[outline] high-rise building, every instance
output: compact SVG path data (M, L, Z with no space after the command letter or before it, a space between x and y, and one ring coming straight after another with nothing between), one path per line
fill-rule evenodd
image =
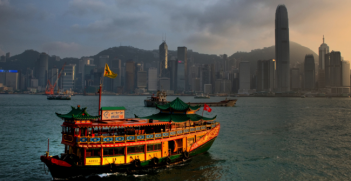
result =
M325 55L325 81L326 87L338 87L342 86L342 68L341 53L337 51L333 51L330 53Z
M135 61L129 60L126 63L126 71L125 86L126 90L128 93L133 92L134 92L135 86L135 78L136 70L136 66L134 62Z
M111 70L112 71L117 74L117 77L114 79L110 79L112 83L113 92L116 92L118 87L121 87L122 85L122 80L121 69L122 67L121 60L117 58L114 58L110 60L110 62L109 66Z
M12 87L13 90L17 90L19 85L18 82L19 84L19 74L17 70L10 70L6 71L6 73L5 77L6 77L5 81L5 85L8 87Z
M178 90L177 89L177 75L178 65L178 61L175 59L171 59L169 62L169 66L168 68L170 72L170 89L174 91Z
M277 90L283 92L291 91L290 90L290 76L289 72L290 68L290 60L289 55L290 57L289 40L289 30L288 15L287 8L283 5L279 5L276 10L275 29L275 47L276 63L277 69L276 67L277 75Z
M160 59L159 65L160 65L159 67L159 71L160 77L164 77L168 68L168 47L165 41L163 41L161 45L159 47L159 61Z
M182 92L185 91L185 66L184 61L178 60L177 75L177 90L178 92Z
M184 63L184 72L185 86L185 90L188 90L189 83L188 80L188 74L189 72L187 56L187 47L178 47L177 50L177 56L178 60L183 61Z
M274 90L275 84L276 65L276 61L273 59L269 59L271 60L261 60L257 61L257 85L256 87L257 91L267 91L269 92Z
M250 81L251 77L250 72L250 63L247 61L241 61L239 65L239 93L248 93L248 92L250 89Z
M150 67L148 71L148 91L157 91L157 68L151 67Z
M138 89L144 88L144 90L147 86L147 72L145 71L138 71L137 74L137 88L140 88Z
M6 62L6 58L3 54L0 58L0 62Z
M204 84L204 93L207 94L212 94L212 84Z
M326 84L325 86L325 55L329 53L329 46L325 43L324 39L324 35L323 38L323 43L320 45L319 50L319 59L318 76L318 87L321 88L325 88Z
M198 92L201 91L200 84L200 79L198 78L193 78L192 85L192 91Z
M10 52L7 52L6 55L6 60L9 60L10 56Z
M68 90L69 91L74 89L74 85L76 70L76 65L74 64L68 64L70 65L65 65L65 67L63 71L62 80L62 90L64 91Z
M230 94L231 92L232 87L232 83L231 81L227 79L223 79L221 82L221 93L223 93Z
M299 68L291 68L290 73L291 75L290 76L291 80L290 81L291 85L290 86L292 90L296 91L300 89L301 89L300 71Z
M98 57L100 58L99 59L98 68L104 68L106 63L108 64L109 62L109 55L102 55Z
M305 56L304 67L304 89L307 90L313 90L315 87L315 63L313 55L307 55Z
M349 61L342 61L342 86L345 87L350 87L350 65Z
M215 80L214 94L215 93L221 93L221 85L222 79L219 79Z
M83 73L84 71L84 69L85 65L89 65L90 64L90 60L93 58L87 57L82 57L79 61L78 73Z
M48 66L48 55L45 53L41 53L39 57L36 62L35 75L35 76L38 80L38 85L42 87L46 87L47 80Z
M205 84L211 84L211 69L209 65L207 64L203 65L201 68L200 75L201 87Z
M170 79L166 77L163 77L159 79L159 90L163 91L167 91L170 90Z

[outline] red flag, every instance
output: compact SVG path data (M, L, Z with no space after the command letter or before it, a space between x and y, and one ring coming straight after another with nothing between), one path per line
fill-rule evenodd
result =
M202 108L206 111L211 112L213 110L206 104L204 104L204 108Z

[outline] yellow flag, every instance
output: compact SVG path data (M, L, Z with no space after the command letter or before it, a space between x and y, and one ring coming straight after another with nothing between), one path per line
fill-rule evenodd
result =
M117 77L117 74L112 72L107 64L106 62L104 72L104 77L108 77L113 79Z

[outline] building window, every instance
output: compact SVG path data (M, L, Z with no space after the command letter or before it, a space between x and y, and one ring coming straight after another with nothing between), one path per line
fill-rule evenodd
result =
M162 148L161 144L155 144L151 145L147 145L147 151L156 151L161 150L161 146Z
M75 128L75 135L79 135L79 128Z
M114 154L113 153L114 149L112 148L104 148L103 151L103 155L106 156L113 156Z
M127 152L128 154L137 153L143 153L144 151L144 145L139 145L141 146L135 146L129 147L127 148Z

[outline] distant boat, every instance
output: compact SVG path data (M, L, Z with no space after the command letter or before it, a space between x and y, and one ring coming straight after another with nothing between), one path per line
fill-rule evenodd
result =
M47 98L49 100L71 100L71 95L65 95L61 94L59 95L48 95Z
M305 95L301 95L301 98L305 98Z
M147 98L147 99L144 100L144 106L147 107L156 107L156 104L160 105L164 105L169 103L170 102L166 100L167 95L165 91L158 91L156 95L157 96L152 96Z
M194 97L196 99L208 99L211 97L209 95L199 94Z

